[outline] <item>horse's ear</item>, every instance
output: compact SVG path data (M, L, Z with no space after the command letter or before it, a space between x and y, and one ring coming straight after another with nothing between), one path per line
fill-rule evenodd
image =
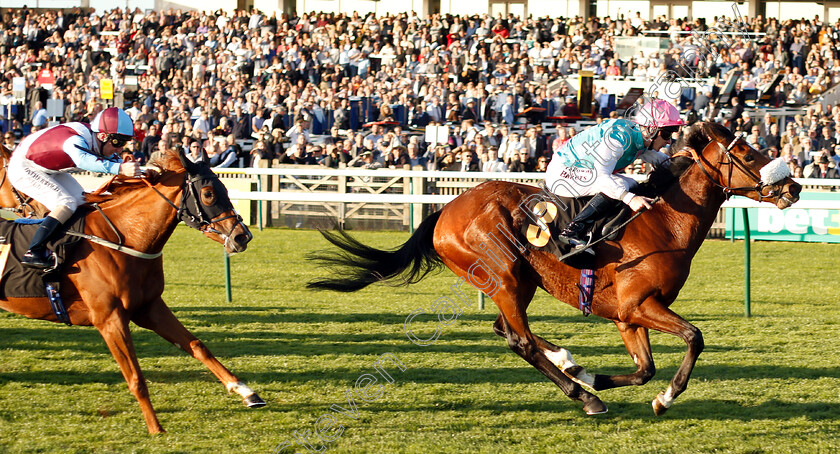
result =
M179 147L178 152L178 156L182 164L188 173L195 173L195 165L185 154L184 150Z

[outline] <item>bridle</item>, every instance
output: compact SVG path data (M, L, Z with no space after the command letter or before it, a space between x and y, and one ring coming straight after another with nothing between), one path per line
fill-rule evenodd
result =
M711 146L716 146L721 149L721 161L718 163L722 166L728 166L727 184L723 185L714 178L706 168L700 156L693 148L686 147L685 150L689 151L693 159L700 167L703 172L712 183L723 190L727 200L738 191L749 193L755 191L757 194L759 202L776 197L780 194L781 188L778 182L772 183L766 183L739 158L731 152L738 142L743 141L745 134L740 131L731 142L726 147L718 141L713 141L704 148L704 155L706 149ZM733 187L732 183L733 171L735 166L756 184L753 186ZM752 147L745 142L746 145Z
M231 235L236 228L241 225L250 238L250 232L244 225L242 217L237 213L228 201L226 206L218 207L214 205L207 207L201 203L199 193L201 189L209 185L214 187L216 194L225 194L224 188L221 184L217 175L208 169L193 175L187 172L187 177L182 185L182 196L178 206L174 203L146 179L142 179L145 183L166 201L176 212L176 216L187 225L203 233L212 233L217 234L224 238L226 248L232 239ZM222 221L233 218L237 220L226 233L217 229L214 225ZM233 212L233 214L224 215L228 212Z
M180 204L176 205L166 196L162 193L146 178L142 178L143 182L171 206L176 212L177 218L184 221L187 225L204 233L215 233L225 238L224 245L229 249L229 243L232 239L231 234L241 224L250 241L253 237L249 230L244 226L242 218L235 212L229 200L220 209L217 202L207 208L215 210L209 213L201 203L198 193L199 189L211 184L217 194L226 194L225 189L215 174L207 168L199 168L198 173L194 175L187 170L187 176L181 187L183 195ZM117 228L100 207L96 203L92 205L101 215L119 239L117 243L96 236L80 232L68 231L68 235L84 238L94 243L125 253L134 257L145 259L155 259L161 256L162 252L150 253L136 250L124 245L122 236ZM226 234L213 227L214 224L234 217L237 221ZM98 194L110 187L110 183L101 187L99 191L93 194ZM195 212L190 210L189 204L195 206ZM224 214L231 211L235 213L231 215ZM117 178L115 175L111 181ZM209 180L209 184L204 183Z

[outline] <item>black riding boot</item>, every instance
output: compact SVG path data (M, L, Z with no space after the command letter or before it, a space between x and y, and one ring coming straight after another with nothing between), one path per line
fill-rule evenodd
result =
M590 230L595 221L599 220L615 206L616 201L608 197L602 193L598 193L587 203L581 211L558 235L563 238L576 247L588 245L591 235Z
M46 248L46 244L52 235L61 224L57 219L50 217L46 217L41 223L32 240L29 246L29 250L25 253L21 259L21 263L25 266L37 269L44 269L51 268L55 263L51 253Z

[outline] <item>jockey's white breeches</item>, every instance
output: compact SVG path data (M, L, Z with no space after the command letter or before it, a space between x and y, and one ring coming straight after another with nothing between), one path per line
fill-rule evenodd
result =
M84 201L84 189L70 174L62 172L50 170L40 166L25 157L23 153L12 153L7 172L10 182L15 188L44 205L52 212L59 207L66 207L72 214Z

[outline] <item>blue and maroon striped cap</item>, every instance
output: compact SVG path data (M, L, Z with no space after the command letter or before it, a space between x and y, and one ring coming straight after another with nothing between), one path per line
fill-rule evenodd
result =
M133 123L129 115L124 111L116 107L110 107L96 115L91 123L91 130L98 133L105 133L111 135L116 135L123 136L130 138L134 136L134 128Z

